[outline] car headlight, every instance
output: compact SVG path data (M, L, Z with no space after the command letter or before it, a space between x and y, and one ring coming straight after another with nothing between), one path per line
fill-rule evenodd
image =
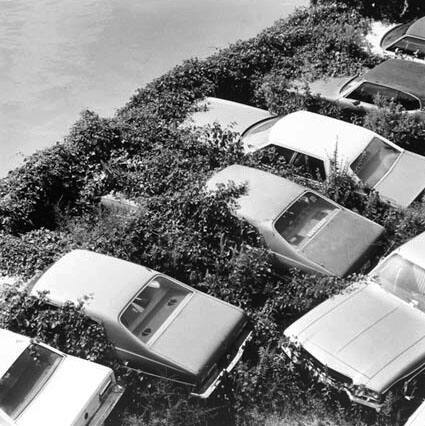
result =
M362 385L356 385L352 387L353 394L357 397L364 399L370 400L371 399L378 402L380 401L382 396L381 393L372 390Z

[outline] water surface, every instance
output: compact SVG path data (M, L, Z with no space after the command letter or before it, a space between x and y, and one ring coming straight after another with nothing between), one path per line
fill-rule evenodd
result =
M306 0L69 0L0 0L0 176L20 162L23 155L61 140L83 109L89 108L104 116L111 116L117 108L123 106L136 89L186 58L193 56L205 56L235 40L251 37L278 18L285 16L299 6L307 4Z

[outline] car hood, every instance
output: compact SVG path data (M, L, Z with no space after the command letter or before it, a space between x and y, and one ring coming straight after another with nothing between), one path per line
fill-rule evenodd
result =
M296 322L285 331L286 335L295 339L314 357L324 365L349 377L356 384L364 385L373 390L382 392L403 376L423 362L425 355L425 314L384 290L375 282L357 288L349 288L346 292L323 303Z
M425 157L409 152L403 151L394 165L384 177L375 187L375 188L383 198L396 205L404 208L410 205L425 188Z
M48 426L67 425L83 425L87 423L83 415L88 412L88 418L91 418L99 406L99 392L108 381L111 375L111 370L106 367L73 357L65 356L47 382L33 400L16 420L17 426L44 425Z
M201 375L206 369L223 355L247 321L245 313L241 310L224 302L196 292L174 319L151 345L152 349L160 355L179 365L197 376Z
M330 221L319 230L303 248L302 252L311 260L338 276L343 276L353 272L354 269L361 266L362 259L365 259L367 253L371 251L384 231L383 227L367 219L347 210L340 210Z
M184 124L186 126L191 125L202 126L215 123L216 122L223 128L231 127L233 131L241 133L253 124L261 120L271 117L271 115L268 111L247 105L222 99L214 98L207 98L198 105L207 107L207 111L199 111L192 114Z
M309 83L308 84L310 91L313 95L319 95L327 99L336 100L341 97L340 90L343 85L354 77L332 77L334 78L329 78L317 80ZM301 85L298 87L302 87Z

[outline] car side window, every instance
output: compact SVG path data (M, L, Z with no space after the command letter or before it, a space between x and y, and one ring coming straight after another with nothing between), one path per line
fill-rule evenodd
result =
M419 58L425 58L425 41L414 37L406 36L401 39L387 49L391 51L396 51L397 49L403 53L415 56Z
M295 152L293 150L283 147L274 144L270 144L261 149L261 151L263 151L273 149L275 149L274 150L278 156L282 156L285 159L286 163L290 163L291 160Z
M349 94L347 96L348 98L371 104L373 104L376 96L380 96L384 98L392 100L400 104L407 110L413 110L420 109L420 104L418 99L408 94L391 88L373 84L371 83L362 83L359 87Z
M346 96L346 97L351 99L356 100L367 103L373 104L376 96L379 95L383 97L391 99L395 99L397 95L397 90L396 90L382 86L377 85L370 83L363 83L353 91Z
M326 177L324 162L321 160L311 156L306 155L298 152L293 161L293 166L300 167L311 175L313 179L320 180L324 180Z
M399 91L395 101L400 104L407 110L415 110L420 109L420 103L418 99L404 92Z

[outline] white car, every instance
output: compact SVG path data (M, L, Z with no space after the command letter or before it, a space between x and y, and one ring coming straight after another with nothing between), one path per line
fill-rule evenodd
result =
M360 181L379 192L382 199L391 204L401 207L407 207L414 201L420 198L425 186L425 157L406 151L390 141L368 129L336 119L306 111L298 111L279 118L272 118L253 125L242 134L241 139L246 151L254 152L265 148L272 147L290 164L304 168L314 177L327 178L331 171L331 163L335 159L338 166Z
M0 328L0 425L33 426L39 425L48 426L94 426L101 425L109 415L124 391L122 387L116 383L113 371L109 368L92 362L68 355L42 343L38 343L28 337Z
M319 381L347 394L352 401L379 410L384 406L388 392L399 388L407 399L415 397L416 380L423 380L425 376L425 261L424 257L425 241L424 232L399 247L382 260L365 278L360 279L341 293L320 304L290 325L283 334L290 340L281 347L285 354L295 362L304 365ZM422 426L425 422L415 423Z

